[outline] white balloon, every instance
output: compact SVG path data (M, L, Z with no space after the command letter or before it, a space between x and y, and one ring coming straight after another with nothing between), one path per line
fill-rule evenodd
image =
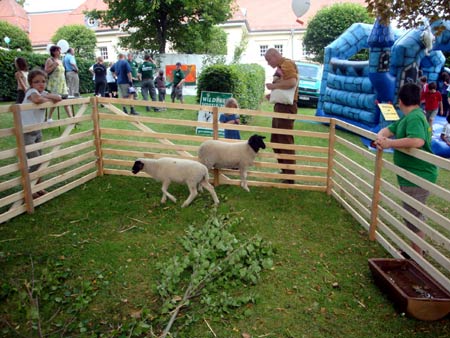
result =
M293 11L297 17L301 17L302 16L309 10L310 6L310 0L292 0L291 6Z
M62 53L66 53L69 48L69 44L66 40L62 39L58 41L57 46L60 47Z

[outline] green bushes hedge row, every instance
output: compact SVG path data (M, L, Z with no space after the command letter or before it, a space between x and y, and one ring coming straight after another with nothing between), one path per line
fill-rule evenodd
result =
M50 55L16 51L0 50L0 69L2 70L0 74L0 100L7 101L16 101L16 96L17 84L14 75L16 71L14 61L16 57L22 57L26 59L30 69L36 68L44 68L45 61ZM92 80L92 75L89 71L89 67L94 63L90 61L81 60L77 57L77 64L79 68L80 86L80 93L94 93L94 84Z
M255 64L234 64L232 65L213 65L208 67L203 70L198 79L197 86L197 102L200 102L200 96L202 91L215 91L219 92L232 93L238 102L241 108L246 109L258 109L264 96L265 72L262 66Z

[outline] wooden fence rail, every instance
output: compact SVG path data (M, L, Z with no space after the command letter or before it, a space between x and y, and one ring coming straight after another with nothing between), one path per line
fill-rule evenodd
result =
M371 140L375 139L375 134L338 120L311 116L283 114L241 109L238 113L247 115L252 122L246 125L226 125L227 129L234 129L246 134L256 133L266 136L267 148L259 153L253 167L248 172L249 187L266 187L320 191L333 196L368 233L369 238L377 241L394 257L401 258L400 251L406 252L445 288L450 291L450 187L444 185L449 179L450 161L418 150L407 150L410 155L437 164L446 179L440 177L437 184L432 184L394 165L391 160L392 156L381 151L372 151L341 136L346 131ZM219 114L233 110L215 107L152 102L152 106L171 109L157 117L126 115L119 107L129 105L146 106L149 102L102 98L82 98L53 104L42 104L40 108L72 106L76 117L25 127L21 126L20 111L37 107L33 104L0 106L2 125L0 131L0 224L26 212L32 213L36 207L99 176L107 174L132 176L131 167L137 157L159 158L168 156L196 160L199 145L205 140L219 138L219 129L226 126L219 123ZM270 119L275 116L295 120L295 131L275 130L280 134L293 134L297 141L294 146L269 142L273 128L257 125L261 119ZM396 180L398 174L432 192L428 205L421 204L399 190ZM235 170L213 170L215 184L240 185L239 173ZM24 146L23 132L44 129L45 139L37 145ZM420 221L402 208L403 201L421 210L428 221ZM404 226L403 219L407 219L427 235L424 240ZM212 112L212 123L196 121L199 110ZM426 251L423 257L410 248L411 240L417 243ZM195 128L211 128L211 137L196 135ZM41 149L44 155L28 160L25 153ZM273 148L295 150L295 155L275 154ZM32 194L44 189L49 193L33 200ZM295 159L296 164L279 164L277 159ZM279 173L281 169L295 170L296 174L288 175ZM37 171L29 173L28 168L32 165L40 165ZM282 184L283 179L295 179L295 184Z

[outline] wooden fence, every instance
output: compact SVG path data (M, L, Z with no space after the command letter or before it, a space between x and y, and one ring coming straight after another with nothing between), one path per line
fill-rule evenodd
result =
M377 241L394 257L401 259L400 250L407 253L450 292L450 191L448 185L450 173L450 161L418 150L408 150L410 155L435 163L442 170L437 184L432 184L392 164L391 157L380 151L372 152L362 145L359 138L375 139L375 134L335 119L247 110L238 113L247 115L251 122L247 125L226 125L226 129L234 129L246 134L256 133L267 136L266 149L260 152L248 175L249 186L318 191L331 195L366 229L369 237ZM136 157L156 158L169 156L196 160L199 143L212 138L217 139L222 125L217 121L220 113L234 110L205 106L151 102L152 107L171 109L159 113L161 117L131 116L122 112L121 105L129 105L131 101L102 98L82 98L53 104L42 104L41 108L72 106L75 112L75 118L65 118L54 122L22 127L19 112L36 106L32 104L22 105L0 106L1 121L6 123L0 130L0 224L24 212L32 213L36 207L101 175L132 175L131 168ZM294 134L297 145L271 144L269 135L275 130L264 126L274 116L296 120L294 131L276 130L282 134ZM402 176L432 192L427 206L421 204L399 190L395 175ZM238 170L213 170L214 184L240 185ZM23 131L46 130L44 140L38 144L24 146ZM405 201L421 211L428 217L425 223L404 210L401 204ZM403 218L407 219L427 235L423 240L403 225ZM212 111L212 123L196 121L198 110ZM418 243L427 253L422 257L410 248L410 241ZM44 155L29 160L25 157L27 152L41 149ZM274 154L272 148L295 150L296 155ZM199 128L211 128L211 137L196 135L195 130ZM278 164L277 158L297 160L295 165ZM35 199L31 195L45 188L49 193ZM280 169L294 169L295 175L280 174ZM38 171L28 173L28 166L40 164ZM341 135L347 132L352 132L353 143ZM294 179L296 184L282 184L283 179ZM144 101L132 101L138 107L149 103Z

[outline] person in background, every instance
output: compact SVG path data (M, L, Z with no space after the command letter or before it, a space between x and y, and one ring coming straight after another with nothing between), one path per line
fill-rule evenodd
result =
M46 60L45 67L45 72L48 74L47 91L53 94L59 94L63 98L67 98L68 94L68 90L66 82L65 74L65 70L61 60L60 59L61 54L61 50L59 46L54 45L50 47L50 53L51 57ZM56 107L51 107L49 111L47 121L52 123L52 115ZM74 117L69 106L64 106L66 112L69 117Z
M139 81L138 76L138 63L136 62L132 53L128 53L127 56L127 60L130 66L131 70L132 83L131 86L135 88L140 85L137 82ZM132 92L134 93L130 93L135 100L138 98L138 94L137 91Z
M68 92L69 96L78 97L80 96L79 91L79 77L78 72L79 72L74 54L74 48L69 48L63 60L63 64L66 72L66 80L68 88Z
M158 91L158 100L161 102L165 102L166 90L166 79L164 75L164 71L161 69L160 71L159 69L158 75L155 79L155 85ZM165 108L162 108L162 110L165 110Z
M134 93L130 93L130 88L134 89L132 80L131 67L125 57L123 53L118 54L118 61L110 68L117 80L118 87L119 93L120 98L124 98L129 99L130 95L134 96ZM139 115L135 110L135 109L132 105L130 108L130 115ZM129 114L125 106L122 107L124 113Z
M182 70L181 69L181 63L177 61L176 65L176 69L173 71L172 76L173 79L172 84L171 99L174 104L175 100L175 99L179 99L182 104L183 104L183 85L185 81L185 76Z
M17 90L16 103L20 104L24 101L25 93L29 86L27 76L28 78L28 65L25 59L21 57L17 57L15 60L15 66L16 68L15 77L17 84Z
M442 111L443 109L443 105L442 98L441 94L437 91L436 82L430 82L428 86L428 91L422 93L420 99L421 103L425 103L425 110L427 121L432 128L433 121L437 114L439 109Z
M450 148L450 114L448 114L446 118L447 123L445 124L441 134L440 136L441 140L443 140Z
M112 71L111 72L111 67L115 64L112 62L111 61L108 65L106 78L109 97L114 98L118 98L117 91L118 93L117 81Z
M238 124L240 123L240 119L238 114L232 113L224 113L220 115L219 122L229 124ZM241 139L239 130L231 130L225 129L224 134L225 138L234 139ZM225 101L225 107L228 108L232 108L239 109L239 106L237 100L233 98L230 98Z
M137 76L139 81L141 81L141 90L144 101L148 101L149 94L150 94L152 101L156 101L156 91L153 76L154 78L154 73L156 66L153 60L150 55L146 54L144 57L144 61L138 68L138 74ZM147 106L145 111L149 112L151 108ZM154 108L155 111L160 111L156 108Z
M105 97L106 81L106 75L107 71L106 67L103 63L103 57L99 56L98 58L97 56L97 63L93 65L93 72L95 76L95 95L98 96Z
M277 89L290 89L297 85L298 77L298 70L295 64L292 60L283 57L279 51L274 48L269 48L265 54L265 58L267 62L271 67L276 69L273 83L266 83L266 88L270 90ZM297 114L297 105L298 89L297 87L294 97L293 105L287 104L275 103L274 108L274 112L292 114ZM272 128L291 130L294 130L294 120L278 118L272 118ZM276 134L271 134L271 142L275 143L290 144L294 144L294 135ZM274 153L281 154L295 155L295 151L288 149L280 149L274 148ZM278 158L278 163L283 164L296 165L296 160ZM295 174L295 170L289 169L282 169L282 174ZM285 179L281 183L293 184L295 180Z
M61 101L61 95L49 93L45 91L47 79L47 74L43 71L39 69L35 69L30 71L28 75L28 82L30 86L26 92L23 103L30 103L39 104L47 102L51 102L55 103ZM43 123L45 118L45 108L38 108L31 110L25 110L20 112L21 121L23 126L26 126L36 124ZM31 132L24 133L24 140L26 145L36 144L42 141L42 130L29 131ZM42 150L37 150L26 153L28 160L42 155ZM47 193L44 189L33 194L33 198L37 198ZM40 165L38 164L31 167L28 171L32 172L37 171Z
M375 141L375 145L380 149L394 148L394 153L393 158L394 164L416 175L433 183L437 180L438 172L437 167L433 164L409 155L398 150L401 149L416 148L432 153L431 146L431 139L432 133L431 128L426 119L420 106L420 95L421 89L417 84L411 83L407 83L401 87L398 94L400 109L405 115L399 120L380 130ZM414 184L398 174L397 178L401 190L424 205L429 196L429 191ZM404 202L403 207L409 212L421 220L425 220L424 215L418 210ZM406 226L421 238L425 236L424 232L405 219ZM422 254L422 249L415 243L410 244L416 252Z
M439 112L439 115L445 117L449 113L450 105L448 101L444 99L447 95L449 86L450 86L450 74L445 71L442 71L440 75L439 80L437 85L437 89L440 93L443 99L442 106Z

